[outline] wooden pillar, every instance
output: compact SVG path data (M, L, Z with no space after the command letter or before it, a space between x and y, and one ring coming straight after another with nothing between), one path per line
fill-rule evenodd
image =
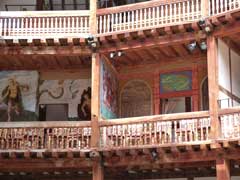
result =
M201 13L203 18L205 18L209 16L209 8L210 10L209 4L209 0L202 0L201 3Z
M208 74L209 97L209 109L211 121L211 136L213 139L219 137L220 133L220 124L218 116L218 96L219 92L218 73L218 67L217 48L217 41L214 36L209 36L207 39L208 50L207 54Z
M91 141L91 146L92 150L96 150L99 147L100 143L100 129L99 125L100 111L100 67L100 61L101 61L99 53L93 53L92 56L92 92L91 109L92 113L91 126L92 130ZM104 172L103 165L101 162L101 157L100 157L93 159L93 180L103 180L104 178Z
M97 10L97 0L90 0L90 34L95 35L97 34L97 12L96 14Z
M229 160L227 160L223 158L218 158L216 161L216 172L217 178L215 179L220 180L229 180L231 179L230 172L230 165Z

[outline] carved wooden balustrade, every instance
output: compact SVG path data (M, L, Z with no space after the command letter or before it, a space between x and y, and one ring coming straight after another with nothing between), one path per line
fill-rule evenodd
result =
M100 146L102 150L113 149L123 149L139 147L143 147L160 146L162 145L167 146L179 144L186 144L191 143L195 144L202 142L207 142L210 137L210 120L208 112L194 112L190 113L186 113L163 115L130 118L104 121L100 121L101 140L101 144Z
M209 0L209 8L210 6L209 10L210 10L209 14L210 16L219 15L223 14L227 12L238 10L240 9L240 0Z
M240 137L240 107L235 107L233 108L229 108L220 110L219 114L220 118L221 130L221 138L226 139L224 140L239 139Z
M80 38L81 37L85 37L89 36L89 11L40 11L42 12L36 11L28 11L24 12L0 12L0 35L6 39L34 39L61 38L76 37Z
M91 130L90 126L90 122L29 122L11 122L7 123L0 123L0 150L47 150L84 150L90 148Z
M181 24L187 24L193 22L197 22L201 19L213 16L219 16L229 12L240 11L240 0L209 0L209 8L206 7L204 0L160 0L158 1L152 1L111 8L101 9L97 10L97 22L98 34L95 36L104 36L134 31L144 30L169 26L173 26ZM30 39L45 39L49 38L53 39L66 38L85 38L90 36L90 25L89 21L90 17L90 11L86 10L82 10L78 11L42 11L10 12L0 12L0 37L6 39ZM206 13L206 8L209 11Z
M201 0L176 0L174 1L167 1L149 2L137 4L134 6L130 5L122 7L110 8L108 10L102 9L98 11L98 30L99 34L111 34L117 32L122 32L149 29L152 27L163 27L167 26L187 23L201 19Z

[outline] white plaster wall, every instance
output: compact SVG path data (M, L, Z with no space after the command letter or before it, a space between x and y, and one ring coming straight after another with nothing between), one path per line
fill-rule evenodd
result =
M229 50L228 46L225 43L224 44L222 40L218 40L218 54L219 72L219 85L223 87L229 91L230 91L230 76L229 59ZM222 102L221 100L221 108L228 107L228 102L227 100L223 100ZM228 96L221 92L219 94L219 99L225 99L229 98Z
M20 5L18 4L25 5L36 5L36 0L0 0L0 11L5 11L5 7L6 3L8 5L17 5L15 4ZM19 11L21 10L20 7L8 7L9 9L9 11ZM31 11L35 10L35 7L33 6L22 6L22 7L28 9L26 10Z
M232 69L232 82L233 94L239 97L240 97L240 56L233 51L231 51L231 61L232 67L231 65ZM235 102L234 101L234 106L240 105L239 103Z

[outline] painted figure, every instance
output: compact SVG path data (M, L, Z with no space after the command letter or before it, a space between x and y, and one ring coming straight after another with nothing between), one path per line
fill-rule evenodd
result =
M2 97L3 101L8 107L7 106L8 120L6 121L11 121L11 114L13 110L17 115L19 115L23 108L22 102L21 89L20 85L19 84L14 78L10 78L8 81L8 85L6 86L2 92Z
M86 91L86 89L85 89L82 94L81 97L81 101L79 106L78 104L78 113L79 119L84 120L91 120L91 89L89 86Z

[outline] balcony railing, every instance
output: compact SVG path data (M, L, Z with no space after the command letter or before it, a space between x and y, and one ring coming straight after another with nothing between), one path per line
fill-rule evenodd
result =
M179 1L171 1L167 3L163 3L163 1L155 2L157 3L148 2L141 4L133 6L129 5L130 6L119 7L110 9L107 11L103 9L98 11L98 34L109 34L117 32L126 31L149 29L152 27L162 27L170 25L174 25L186 23L199 20L201 17L201 0L186 0L182 1L178 0Z
M240 135L240 107L232 107L234 108L220 109L219 112L219 116L221 131L220 137L212 138L210 115L208 111L207 111L161 115L138 117L109 120L99 120L100 132L100 144L99 149L100 151L119 150L137 148L168 147L177 146L192 145L209 144L218 140L235 140L239 141ZM69 121L67 122L0 122L0 151L43 151L91 151L91 122L79 122Z
M142 30L172 26L180 24L185 24L193 22L197 22L201 19L210 16L218 16L229 12L240 11L240 0L209 0L209 11L206 13L204 2L203 0L173 0L175 1L162 0L158 1L151 1L129 5L104 9L99 9L97 12L97 22L98 34L95 36L105 36L113 34L119 34L124 32L128 32ZM90 11L86 10L79 11L44 11L10 12L0 12L0 37L7 39L45 39L49 38L53 39L66 38L87 38L90 34L90 25L89 21Z
M7 123L0 123L0 150L61 150L86 150L90 148L91 131L90 122L29 122L11 122Z
M131 118L121 119L106 121L101 121L100 125L101 133L101 149L105 150L110 149L119 149L154 146L167 146L181 144L191 144L203 142L207 142L210 138L210 120L208 112L204 111L205 112L198 112L186 113L163 115L154 116L150 116L135 118Z
M210 9L209 7L210 13L209 11L210 16L216 15L220 15L225 13L228 12L238 10L240 9L240 1L238 0L211 0L209 1L209 5Z
M58 38L62 38L77 37L77 38L89 36L89 11L81 11L32 11L20 12L0 12L0 36L2 36L6 39L37 39Z
M220 113L221 132L221 135L223 139L228 140L235 139L239 139L240 137L240 108L238 107L232 107L234 108L229 108L221 110Z

